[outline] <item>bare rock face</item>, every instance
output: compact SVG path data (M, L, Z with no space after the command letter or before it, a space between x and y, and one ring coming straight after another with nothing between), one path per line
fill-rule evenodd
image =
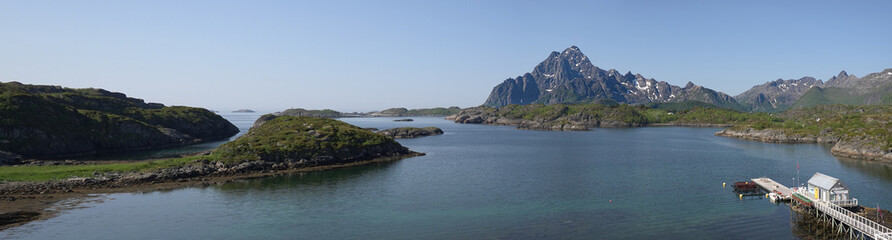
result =
M394 138L414 138L445 134L440 128L434 127L414 128L416 127L403 127L399 128L393 128L379 131L376 133Z
M823 86L823 81L810 77L805 77L798 79L792 79L784 80L780 79L755 86L748 90L734 97L740 103L745 105L753 111L758 111L767 112L783 110L792 105L811 88Z
M499 107L512 104L525 105L535 103L551 104L564 103L594 102L599 100L610 99L620 103L637 104L672 102L678 102L691 100L704 102L725 107L739 107L736 101L726 94L722 93L690 83L684 87L671 85L666 82L647 78L639 74L633 74L629 72L623 74L616 70L603 70L593 65L588 58L574 45L561 52L553 52L530 72L518 77L508 79L494 87L484 106Z

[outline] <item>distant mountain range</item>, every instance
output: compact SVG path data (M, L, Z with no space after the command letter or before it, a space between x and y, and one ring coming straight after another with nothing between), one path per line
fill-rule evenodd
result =
M511 104L518 104L522 105L534 103L552 104L559 103L577 103L594 102L607 99L626 104L640 104L674 102L691 101L698 101L730 108L740 108L735 99L726 94L688 82L684 87L675 86L663 81L659 81L629 72L623 74L614 69L606 70L594 66L584 54L575 45L561 52L553 52L530 72L515 78L510 78L493 88L491 93L484 105L495 107L499 107Z
M849 74L844 71L824 82L811 77L805 77L798 79L778 80L755 86L751 89L734 97L739 102L752 111L765 111L769 112L785 110L791 108L811 107L819 105L837 104L860 105L892 104L892 69L886 69L881 72L869 74L861 78Z
M659 81L629 72L623 74L614 69L606 70L594 66L584 54L574 45L561 52L553 52L530 72L523 75L508 79L494 87L484 105L494 107L516 104L523 105L537 103L547 104L566 103L585 103L609 101L633 105L669 103L695 101L737 110L766 112L781 111L791 107L808 107L823 104L877 104L892 103L892 69L858 78L843 71L826 82L810 77L786 80L780 79L756 86L745 92L733 97L717 91L688 82L684 87L675 86L663 81Z

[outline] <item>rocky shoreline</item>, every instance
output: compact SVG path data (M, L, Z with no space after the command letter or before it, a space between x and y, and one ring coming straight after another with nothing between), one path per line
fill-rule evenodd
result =
M481 124L507 126L515 126L519 129L530 130L569 131L587 131L593 128L600 127L607 128L640 127L645 125L634 123L630 123L608 120L599 120L580 114L572 115L560 118L556 120L534 119L520 119L500 117L495 114L487 112L480 112L473 114L462 114L450 115L444 119L451 120L457 123L470 124Z
M714 134L717 136L728 137L756 141L774 143L816 143L835 144L831 149L831 153L836 156L854 159L892 163L892 150L884 149L876 142L869 139L845 139L825 132L819 136L799 134L788 134L781 130L773 129L768 129L758 130L751 128L741 130L725 129Z
M736 131L733 124L690 123L682 122L645 124L629 123L607 120L599 120L584 116L580 114L564 116L553 120L547 120L539 118L529 119L520 119L503 117L494 112L480 111L462 111L461 113L449 116L444 119L465 124L481 124L505 126L514 126L519 129L530 130L565 131L587 131L592 128L603 127L611 128L626 127L671 126L728 128L714 134L718 136L736 138L754 141L773 143L814 143L835 144L831 149L831 153L836 156L854 159L892 163L892 149L884 149L879 140L865 137L859 138L855 137L845 138L834 135L831 131L826 130L817 135L797 134L788 133L779 129L766 129L758 130L751 128Z
M470 124L480 124L504 126L514 126L519 129L530 130L561 131L588 131L594 128L614 128L672 126L699 127L713 127L717 128L734 126L730 124L687 123L680 122L678 123L659 123L647 124L624 122L609 120L598 120L580 114L563 117L556 120L548 121L541 119L515 119L496 116L495 114L479 113L480 114L452 115L445 118L447 120L451 120L457 123Z

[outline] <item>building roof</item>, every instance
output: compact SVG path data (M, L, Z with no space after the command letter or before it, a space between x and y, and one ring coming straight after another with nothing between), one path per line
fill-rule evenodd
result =
M824 189L828 189L826 190L832 189L834 185L840 181L836 178L816 172L808 181L808 184L810 184L818 187Z

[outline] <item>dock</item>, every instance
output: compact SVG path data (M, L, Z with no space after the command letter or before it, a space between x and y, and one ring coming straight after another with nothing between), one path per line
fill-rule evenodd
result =
M756 178L751 180L757 185L768 192L772 192L777 194L782 199L786 200L791 199L792 195L791 189L769 178Z
M780 196L786 197L796 204L815 210L816 217L825 221L832 223L833 226L838 226L838 232L843 233L848 233L849 238L868 238L878 240L892 240L892 230L880 224L856 214L845 208L833 202L815 199L813 193L809 193L805 188L799 188L791 189L769 178L756 178L751 180L766 191L777 193Z

